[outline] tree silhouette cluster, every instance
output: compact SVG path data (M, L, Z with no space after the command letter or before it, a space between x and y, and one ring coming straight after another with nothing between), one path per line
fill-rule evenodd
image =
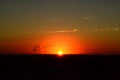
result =
M32 51L36 54L41 53L45 53L47 48L49 47L53 47L53 45L41 45L41 46L38 44L33 46L33 50Z

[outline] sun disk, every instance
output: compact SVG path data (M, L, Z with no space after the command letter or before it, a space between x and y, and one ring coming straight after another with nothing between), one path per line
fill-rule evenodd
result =
M58 51L58 55L61 56L63 55L63 51L59 50L61 51Z

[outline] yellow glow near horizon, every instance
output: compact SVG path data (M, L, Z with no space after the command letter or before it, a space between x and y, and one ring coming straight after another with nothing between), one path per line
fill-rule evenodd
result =
M63 55L63 51L61 50L59 50L58 53L59 56L62 56Z

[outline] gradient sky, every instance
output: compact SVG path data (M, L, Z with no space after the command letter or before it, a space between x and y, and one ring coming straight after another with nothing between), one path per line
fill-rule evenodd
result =
M65 39L65 35L68 38L72 37L73 39L73 43L76 39L79 44L80 45L73 47L80 50L84 52L91 52L110 51L108 52L120 51L120 4L120 0L0 0L0 52L13 53L30 53L32 52L32 48L34 44L42 44L42 40L43 41L51 39L58 41L56 39L58 36L60 41ZM46 42L44 45L48 45L50 43L53 45L52 42Z

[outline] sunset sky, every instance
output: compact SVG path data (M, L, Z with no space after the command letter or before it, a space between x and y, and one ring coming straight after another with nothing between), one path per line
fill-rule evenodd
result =
M120 0L0 0L0 53L33 53L32 49L33 49L34 45L39 44L39 45L44 47L44 49L42 49L42 53L55 53L60 50L61 50L65 53L69 53L100 52L115 52L119 51L120 53Z

